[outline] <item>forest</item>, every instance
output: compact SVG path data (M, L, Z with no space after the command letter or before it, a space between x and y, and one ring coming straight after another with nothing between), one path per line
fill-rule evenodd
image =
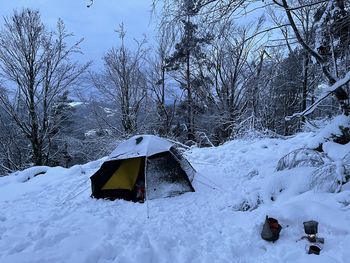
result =
M116 44L104 52L102 68L91 67L93 62L81 63L83 36L75 36L60 18L55 29L49 28L42 20L40 11L33 9L16 10L4 19L0 34L0 175L4 175L33 166L60 166L67 167L88 162L105 156L122 140L136 134L153 134L172 139L184 145L202 147L217 146L234 139L252 137L287 138L301 131L311 129L336 116L350 113L349 89L350 73L350 0L267 0L263 1L221 0L153 0L149 11L157 22L156 39L136 39L132 48L126 40L132 38L123 24L115 27ZM350 131L345 127L338 141L344 144L350 141ZM89 8L95 8L99 0L88 2Z

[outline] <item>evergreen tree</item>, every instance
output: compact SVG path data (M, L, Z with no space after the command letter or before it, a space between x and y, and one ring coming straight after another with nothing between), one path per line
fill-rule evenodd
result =
M73 120L72 116L75 109L70 104L74 101L69 98L69 91L65 91L60 95L59 95L56 102L53 107L53 111L52 115L55 128L51 134L52 138L53 138L50 145L50 149L48 157L48 163L51 165L60 165L68 168L71 158L69 151L68 138L72 135L73 129L72 131Z
M198 12L199 10L199 5L198 1L192 0L185 0L181 3L185 15L185 19L181 20L182 30L180 40L175 46L175 51L166 61L166 68L170 71L176 71L180 73L182 77L180 81L182 90L183 88L186 92L186 104L187 110L186 114L187 136L187 140L195 140L195 116L194 107L195 99L194 97L196 88L200 86L206 79L203 75L203 71L200 70L207 58L203 50L205 45L210 43L212 36L208 34L204 36L201 36L198 29L198 25L192 21Z

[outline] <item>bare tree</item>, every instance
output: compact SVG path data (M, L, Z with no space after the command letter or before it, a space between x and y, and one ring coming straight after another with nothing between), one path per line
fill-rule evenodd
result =
M304 38L295 21L296 14L292 11L302 8L300 6L296 7L293 7L288 4L286 0L281 0L281 2L274 0L273 1L275 4L283 9L287 16L289 22L297 40L303 48L311 57L317 61L321 68L324 75L327 79L330 85L335 85L329 94L333 94L338 100L343 110L344 114L349 115L350 111L349 103L344 102L349 99L349 97L346 91L343 87L350 81L350 75L341 81L341 84L336 84L338 80L337 76L334 74L335 71L331 69L331 65L328 63L327 58L322 52L323 48L322 43L314 48L306 41L308 40ZM344 1L327 1L325 4L324 1L315 1L312 5L319 5L324 3L325 5L321 12L322 12L321 19L324 20L330 15L331 9L337 8L337 5ZM320 22L322 25L323 21ZM300 114L303 116L304 114Z
M49 32L41 21L39 11L25 9L20 12L15 11L13 16L5 19L5 23L0 35L0 76L4 79L0 96L1 106L16 124L23 134L30 142L31 148L32 162L36 165L46 164L49 158L50 150L50 143L55 135L53 131L58 129L60 123L52 121L53 113L52 109L59 95L68 89L76 85L79 78L87 68L88 64L83 66L71 61L71 56L76 53L80 53L79 45L82 39L71 46L67 46L66 41L72 35L67 33L63 22L59 19L56 32Z
M147 76L149 87L152 93L152 96L156 104L156 126L155 128L157 133L164 136L171 136L171 128L173 124L177 100L176 96L173 96L171 89L169 88L168 81L166 66L167 66L166 60L169 55L172 44L171 38L168 33L164 28L161 28L160 35L157 39L159 43L157 49L154 53L148 60L148 65Z
M306 43L311 46L315 43L315 22L313 18L317 12L313 0L297 0L296 3L298 4L299 8L294 11L297 25ZM302 80L303 78L302 87L302 102L300 110L304 111L307 107L307 101L313 94L318 82L320 75L317 71L317 66L313 63L312 63L310 54L303 48L302 57L302 63L303 69ZM290 54L294 53L293 50L298 42L294 34L291 30L290 26L286 27L281 26L283 24L289 24L285 17L284 13L274 5L271 5L268 9L270 15L276 25L281 27L280 30L284 38L277 41L282 46L287 46Z
M1 109L0 110L0 127L1 131L0 136L0 176L5 175L14 171L26 168L26 165L30 162L29 153L27 145L28 143L19 130L8 114Z
M125 38L126 32L122 24L117 32L118 32L121 43L119 47L110 49L104 57L103 59L105 68L103 74L92 74L92 80L94 85L103 95L106 98L118 108L123 129L123 131L126 135L134 133L138 130L138 117L142 108L142 104L147 97L147 79L142 65L147 51L144 47L146 41L137 42L137 47L135 52L130 51L125 44Z
M279 0L263 1L258 5L255 1L228 0L201 0L195 1L196 8L201 10L200 14L204 16L209 23L217 22L224 19L236 18L247 14L259 8L264 8L267 6L280 7L286 14L291 28L297 41L304 49L307 55L317 61L324 75L327 79L330 85L334 85L338 79L334 70L330 69L328 61L322 54L320 49L315 49L311 46L311 42L308 35L303 36L302 31L298 27L296 22L299 18L300 10L306 10L311 8L318 9L319 15L322 21L318 21L320 25L326 21L333 21L333 36L341 35L340 40L347 39L342 43L349 43L348 38L349 27L347 20L349 16L346 10L348 4L349 5L348 1L320 0L290 1L290 5L286 0ZM349 106L345 101L348 97L343 85L335 87L330 94L334 94L339 101L345 114L349 114ZM174 13L176 18L185 16L177 6L184 0L170 1L165 1L164 10L167 14ZM310 25L305 25L309 22L305 20L301 22L303 23L305 33ZM306 55L305 66L309 63ZM251 5L254 1L255 5Z
M239 123L245 118L251 117L256 120L259 95L258 81L257 77L260 73L262 65L262 59L260 55L257 64L250 55L257 49L257 40L254 36L261 26L261 22L256 25L251 24L244 26L237 26L232 22L224 22L219 29L220 35L213 44L212 52L211 56L213 65L209 70L211 78L213 81L213 100L219 113L217 117L218 124L216 125L216 129L220 134L220 140L225 140L233 135L233 132L238 129ZM250 106L249 116L244 116L247 109Z

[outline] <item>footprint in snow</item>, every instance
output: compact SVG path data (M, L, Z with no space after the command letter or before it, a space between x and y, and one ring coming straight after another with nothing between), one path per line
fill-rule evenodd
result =
M21 242L20 242L14 245L9 251L9 255L14 254L20 253L21 252L31 245L31 243L27 241L23 241Z
M38 240L34 248L35 250L40 249L44 249L48 247L52 247L57 245L59 243L64 239L69 237L69 233L57 233L59 234L48 236Z
M47 232L45 228L41 227L37 227L35 231L32 231L27 234L27 235L29 239L30 240L34 241L38 240L42 238L46 235Z
M158 262L160 261L155 249L151 243L149 238L148 234L144 233L141 237L138 242L137 250L135 252L135 262Z
M126 261L113 261L116 259L117 255L121 253L121 249L123 249L119 246L113 246L110 242L103 240L105 241L100 241L94 248L90 249L84 261L82 261L87 263L104 262L112 262L110 261L117 262L128 262Z

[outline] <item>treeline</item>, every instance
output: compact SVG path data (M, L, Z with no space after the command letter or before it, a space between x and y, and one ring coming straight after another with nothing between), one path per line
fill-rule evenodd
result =
M0 33L0 166L1 174L5 174L33 165L58 165L67 166L92 160L106 155L116 144L118 140L139 133L150 133L172 138L189 145L209 146L218 145L230 139L252 134L279 136L291 135L303 129L304 124L316 118L323 118L342 113L349 114L349 105L350 29L350 1L313 1L309 0L283 1L252 1L166 0L158 2L154 1L157 10L161 9L156 45L151 46L144 40L139 41L135 49L129 49L125 42L128 37L122 24L118 29L118 45L105 52L103 68L93 71L89 63L82 64L75 60L78 54L83 55L80 48L81 40L73 42L73 35L67 31L63 22L59 19L56 29L52 31L43 24L38 11L26 9L7 17ZM285 118L299 112L298 117ZM328 92L319 100L326 88ZM249 20L249 13L256 17ZM317 110L310 105L318 104Z

